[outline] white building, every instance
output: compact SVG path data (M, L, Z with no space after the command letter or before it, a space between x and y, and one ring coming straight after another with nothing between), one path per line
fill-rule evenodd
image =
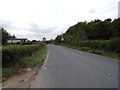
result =
M22 42L28 42L27 38L12 38L8 40L7 39L7 43L11 43Z

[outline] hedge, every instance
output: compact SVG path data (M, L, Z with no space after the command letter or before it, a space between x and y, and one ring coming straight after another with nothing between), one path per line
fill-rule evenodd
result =
M28 42L21 42L11 43L7 43L7 45L29 45L38 43L39 42L34 42L30 41Z
M114 38L116 39L106 40L99 40L89 41L91 40L87 41L82 41L78 43L78 46L81 47L89 47L93 49L97 49L101 50L110 51L118 53L120 53L120 46L119 48L120 44L120 38Z
M8 67L19 62L20 59L24 57L30 56L36 51L40 49L38 48L40 48L44 45L42 44L34 44L30 45L17 45L7 46L3 46L2 51L2 63L3 67Z

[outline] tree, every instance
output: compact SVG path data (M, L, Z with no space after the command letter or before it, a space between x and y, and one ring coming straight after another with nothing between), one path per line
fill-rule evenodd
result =
M16 38L15 33L12 37L11 35L11 38Z
M114 37L120 37L120 18L119 18L117 19L116 19L112 22L114 31Z
M120 17L119 19L115 19L113 22L110 18L106 19L104 21L97 19L93 21L89 22L80 22L70 27L70 28L61 36L65 38L65 43L67 44L74 45L78 46L81 41L88 40L109 40L114 37L120 37ZM58 35L56 38L56 42L59 43L61 43L61 40L60 42L61 35Z
M2 45L6 45L7 44L7 40L11 38L12 36L3 28L1 29L0 30L2 33Z
M56 37L55 44L60 44L61 42L61 36L59 35Z

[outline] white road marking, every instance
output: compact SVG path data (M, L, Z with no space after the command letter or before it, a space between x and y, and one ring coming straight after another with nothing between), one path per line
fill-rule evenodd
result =
M48 59L49 54L49 50L47 56L48 57L46 57L44 65L43 64L42 68L45 67L46 64Z
M43 68L43 69L47 69L45 68L47 67Z

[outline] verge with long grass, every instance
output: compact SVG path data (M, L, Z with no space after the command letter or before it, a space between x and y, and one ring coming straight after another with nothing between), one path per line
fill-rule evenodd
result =
M91 40L85 41L80 41L82 42L75 44L77 45L72 44L74 45L65 43L57 44L60 45L68 47L75 49L76 49L87 52L100 55L105 56L116 59L120 60L120 47L119 49L120 43L120 38L114 38L116 39L108 40L93 40L89 41Z
M21 68L31 67L31 68L35 66L37 64L41 63L41 62L45 57L47 53L47 46L45 46L45 45L41 43L36 43L38 44L26 45L17 45L7 46L3 46L2 51L3 55L2 62L3 60L2 65L3 65L2 68L2 78L4 78L8 77L19 70Z

